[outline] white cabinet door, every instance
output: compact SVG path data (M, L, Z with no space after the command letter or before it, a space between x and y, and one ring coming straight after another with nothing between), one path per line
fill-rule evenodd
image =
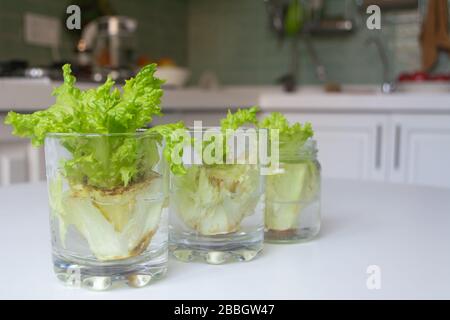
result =
M11 128L4 125L3 123L4 119L0 114L0 187L21 182L35 182L44 178L44 160L43 149L37 149L32 147L28 139L23 139L15 137L11 135Z
M315 114L295 112L285 113L291 123L295 122L299 122L303 123L307 121L312 122L315 133L315 138L318 142L319 156L319 160L322 165L324 177L364 180L383 180L387 179L386 168L386 162L388 117L384 115L366 115L344 114Z
M393 142L392 146L393 150L390 161L390 175L391 181L419 185L424 185L442 187L450 187L450 115L399 115L392 118L392 124Z

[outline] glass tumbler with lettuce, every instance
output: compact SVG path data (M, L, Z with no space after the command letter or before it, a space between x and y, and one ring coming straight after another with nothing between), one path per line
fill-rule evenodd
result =
M171 175L170 190L170 205L169 240L171 253L178 259L184 261L198 261L214 264L236 261L250 261L263 249L264 221L263 178L260 174L257 161L248 161L248 156L239 140L248 134L257 139L257 132L255 128L242 129L243 124L256 122L256 107L245 110L239 110L235 114L229 113L226 119L222 120L220 128L193 128L188 131L188 142L183 150L184 168L180 173ZM212 155L213 162L207 159ZM237 147L231 152L233 144ZM197 157L198 161L190 161Z
M166 270L168 250L167 183L168 174L163 159L163 139L157 129L140 129L152 121L152 117L161 113L160 102L162 94L161 81L154 77L155 65L146 66L137 75L126 82L121 91L114 87L114 82L109 79L97 88L84 91L77 88L69 65L64 65L64 83L53 92L57 102L47 109L30 114L9 113L5 122L12 126L16 135L30 138L36 147L45 143L46 168L48 185L54 270L58 278L68 285L85 287L96 290L105 290L116 284L127 284L133 287L141 287L162 276Z
M297 123L290 125L286 118L280 113L273 113L259 123L260 128L277 129L279 134L279 154L280 170L266 177L265 220L265 241L270 242L280 242L285 243L307 241L317 235L320 229L320 192L321 172L320 165L317 159L317 151L316 142L312 140L313 132L311 124L307 123L303 125Z

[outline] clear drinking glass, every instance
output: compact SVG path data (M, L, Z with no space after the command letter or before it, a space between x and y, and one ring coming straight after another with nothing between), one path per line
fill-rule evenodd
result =
M320 165L317 159L317 149L315 140L309 140L303 145L298 148L283 148L284 141L280 140L280 169L282 169L282 173L266 176L265 228L265 241L273 243L292 243L306 241L312 239L319 233L321 221L320 210L321 170Z
M256 257L263 247L264 229L264 177L261 176L258 163L248 159L250 154L245 152L245 143L232 143L233 139L228 137L224 144L225 155L217 157L224 159L224 163L207 164L204 158L199 160L199 148L190 144L184 149L183 154L186 171L184 175L170 174L170 211L169 234L170 251L178 259L184 261L198 261L216 264L234 261L249 261ZM198 140L207 135L206 131L198 132L194 130L190 130L188 135ZM218 128L208 129L215 131L220 138L222 134ZM208 149L208 143L203 142L203 152ZM239 139L239 134L246 135L239 130L234 138ZM235 151L231 157L231 148Z
M127 284L132 287L141 287L165 274L167 265L168 247L167 171L162 156L162 142L159 136L141 131L130 134L49 134L45 142L46 169L49 192L50 216L54 271L59 279L67 285L85 287L95 290L105 290L116 284Z

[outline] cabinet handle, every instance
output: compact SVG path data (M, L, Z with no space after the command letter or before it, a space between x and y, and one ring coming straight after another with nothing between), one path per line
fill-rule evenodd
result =
M381 125L378 125L376 128L376 143L375 162L375 167L378 171L381 167L382 157L382 145L383 129Z
M396 125L395 130L395 138L394 157L394 169L397 170L400 168L400 163L401 139L401 127L400 125Z

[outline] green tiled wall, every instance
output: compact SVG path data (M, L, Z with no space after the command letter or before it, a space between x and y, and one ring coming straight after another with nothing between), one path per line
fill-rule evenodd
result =
M187 38L186 34L187 16L187 0L110 0L112 6L119 14L137 18L139 22L138 35L138 53L146 55L153 59L169 56L182 65L186 65ZM65 7L77 1L61 0L0 0L0 61L17 58L25 59L34 64L47 64L51 61L50 49L43 47L28 44L24 41L23 28L23 16L26 12L30 12L63 18L65 17ZM73 58L73 44L71 38L66 31L61 31L61 56L65 59Z
M188 0L112 0L113 7L122 15L133 17L139 21L138 34L138 49L141 54L145 54L153 59L158 59L164 57L169 57L175 60L177 64L185 66L187 62L187 25L188 17L187 13L188 5Z
M269 29L265 5L263 0L215 0L213 5L209 0L190 0L189 15L189 64L193 72L194 83L203 71L212 70L218 75L222 83L229 84L269 84L273 83L288 70L290 58L289 42L281 46ZM346 14L354 18L357 23L357 30L354 35L322 38L314 40L319 57L327 67L330 79L344 83L378 83L382 77L381 67L375 47L369 47L364 43L370 35L381 36L389 49L389 56L393 55L390 48L394 32L392 26L384 25L381 31L369 31L365 26L352 1L336 0L328 0L326 4L329 14ZM305 83L317 83L314 68L303 44L300 44L300 82Z
M138 53L156 59L166 56L173 58L179 65L188 65L192 71L192 84L196 84L203 71L214 71L222 84L273 84L277 79L288 71L290 59L289 42L281 46L269 29L264 0L109 0L119 14L137 18L139 22L138 35ZM344 14L356 21L356 30L351 36L345 36L318 38L314 40L320 58L327 68L330 79L343 83L379 83L382 78L382 69L375 47L366 45L366 39L371 36L380 36L387 48L390 60L396 72L419 69L420 53L417 46L418 23L400 19L402 23L392 23L398 14L383 14L383 25L381 31L369 31L365 26L365 18L355 9L354 0L326 0L327 12L331 14ZM73 1L67 0L0 0L0 61L15 58L24 58L35 64L47 64L50 60L50 49L26 44L23 38L23 14L28 11L63 18L66 6ZM318 82L312 62L306 51L303 43L300 43L300 82L308 84ZM66 59L73 58L73 44L67 33L63 31L61 45L61 56ZM437 71L449 71L449 58L442 56Z

